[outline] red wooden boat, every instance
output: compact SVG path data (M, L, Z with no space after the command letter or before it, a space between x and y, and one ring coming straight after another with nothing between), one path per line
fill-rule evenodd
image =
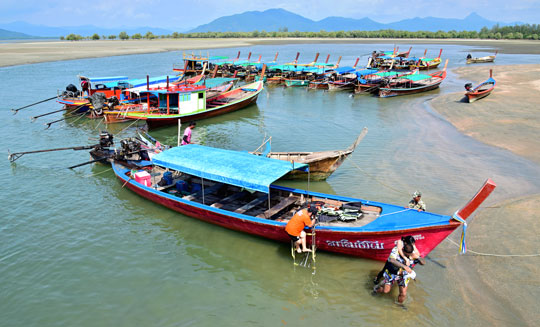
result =
M473 88L471 83L466 83L465 87L467 91L465 94L467 98L469 103L471 103L477 100L485 97L489 95L492 91L496 85L496 81L492 77L492 71L490 68L490 77L485 81Z
M412 235L416 240L416 245L422 256L426 256L444 239L464 222L481 203L486 199L496 186L489 178L475 196L461 209L452 216L414 210L395 205L355 198L319 193L273 185L274 181L295 169L307 169L307 165L287 162L241 152L212 148L194 144L168 149L152 157L153 166L133 176L131 170L118 162L113 162L113 170L122 183L141 196L185 215L224 227L290 244L290 239L284 229L294 212L310 203L318 205L322 211L313 230L316 236L308 240L310 246L321 250L378 260L386 260L396 241L403 236ZM157 183L165 171L172 171L172 179L169 185L159 187Z

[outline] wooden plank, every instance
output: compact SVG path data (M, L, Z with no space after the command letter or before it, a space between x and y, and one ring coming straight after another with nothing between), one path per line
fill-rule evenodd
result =
M243 213L249 210L263 202L268 199L268 195L264 195L260 197L255 199L243 206L239 208L234 211L236 213Z
M256 216L262 218L267 218L271 217L281 211L285 209L299 200L299 196L289 196L280 201L278 204L267 210L263 213Z
M227 197L222 199L217 202L212 204L211 207L220 208L224 206L226 204L237 200L247 195L247 192L243 191L241 192L237 192Z

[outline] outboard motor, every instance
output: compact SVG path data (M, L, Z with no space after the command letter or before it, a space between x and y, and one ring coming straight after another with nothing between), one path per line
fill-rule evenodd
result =
M80 93L76 86L72 84L69 84L66 88L66 90L61 94L65 97L76 97L80 95Z
M72 84L70 84L66 87L66 91L75 92L79 91L78 90L76 86Z
M108 104L109 108L112 108L116 106L120 103L117 97L116 96L112 96L112 97L108 99Z
M106 131L102 131L99 136L99 145L101 148L105 148L113 146L113 135L109 133Z
M472 83L466 83L464 86L467 91L471 91L472 89Z
M107 99L106 97L103 93L97 92L88 98L93 107L93 111L99 116L103 113L103 109L106 105L106 101Z

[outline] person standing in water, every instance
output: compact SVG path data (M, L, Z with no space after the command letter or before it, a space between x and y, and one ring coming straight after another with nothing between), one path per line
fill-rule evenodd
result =
M196 127L196 123L197 122L193 121L191 122L190 122L188 127L185 129L181 144L182 145L184 145L191 144L192 132L192 130Z

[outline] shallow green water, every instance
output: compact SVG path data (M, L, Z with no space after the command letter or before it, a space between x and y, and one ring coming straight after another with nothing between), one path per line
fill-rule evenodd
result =
M435 325L484 324L489 320L465 303L455 269L465 261L454 256L458 249L446 240L433 252L427 266L417 268L418 279L410 288L406 311L394 304L395 295L376 297L370 296L371 279L381 266L380 262L318 253L315 275L311 269L293 267L288 246L203 223L148 202L123 188L107 166L91 165L72 171L64 168L89 159L85 151L65 151L24 156L11 166L7 160L0 161L3 203L0 224L0 318L4 326L82 325L230 326L379 325L400 319L404 325ZM406 203L414 190L421 189L430 211L451 214L465 203L489 176L499 184L486 206L508 198L540 192L540 167L507 151L488 146L460 134L429 107L429 100L439 93L461 91L464 83L450 73L440 90L414 96L379 99L374 97L270 87L263 91L256 105L233 113L199 122L194 134L195 141L202 144L236 150L253 150L259 146L265 134L271 137L274 151L315 151L346 148L366 125L370 131L352 156L325 182L311 184L311 189L393 203ZM0 68L1 127L2 151L18 151L93 144L104 125L88 120L56 124L46 131L42 124L63 117L58 113L31 123L29 117L58 109L59 105L49 102L24 110L13 116L10 110L54 95L81 74L92 76L126 75L136 77L170 73L173 63L180 61L181 53L171 52L48 63ZM329 52L332 61L342 54L342 64L353 64L357 56L364 55L360 62L366 62L375 45L324 45L260 46L242 50L244 58L249 50L269 61L279 51L278 61L292 60L297 51L301 51L300 62L311 62L318 50L324 60ZM443 58L450 58L450 67L463 65L468 48L460 46L444 46ZM538 62L538 56L498 55L497 64ZM520 317L509 308L490 311L501 322L520 323ZM176 127L157 130L152 135L166 143L176 143ZM109 131L125 136L132 135L136 127L124 124L111 127ZM221 49L210 54L235 56L238 49ZM439 46L428 45L429 54L438 53ZM421 55L425 47L416 45L412 52ZM302 182L286 182L291 186L306 188ZM376 45L377 49L392 49L390 45ZM455 232L450 239L457 240L459 235Z

